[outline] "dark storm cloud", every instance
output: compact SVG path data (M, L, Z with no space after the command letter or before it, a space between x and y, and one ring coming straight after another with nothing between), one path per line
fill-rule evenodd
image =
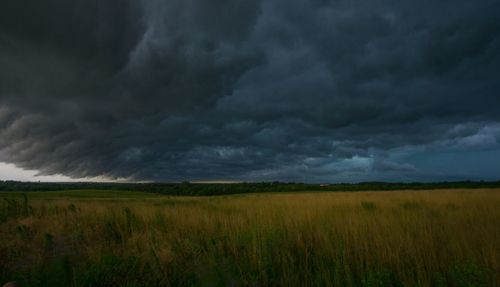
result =
M500 135L500 71L500 3L496 1L380 1L274 0L262 1L220 0L207 2L199 0L145 1L138 0L74 1L5 0L0 3L0 160L47 174L60 173L74 177L99 176L154 180L218 179L328 181L387 180L431 180L478 176L454 171L436 174L423 159L444 152L458 153L497 152ZM443 157L444 164L453 165L449 158Z

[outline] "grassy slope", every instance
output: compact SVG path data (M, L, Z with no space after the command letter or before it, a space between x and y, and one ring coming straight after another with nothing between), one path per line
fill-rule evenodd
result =
M0 225L0 282L18 278L29 286L135 286L194 285L217 286L223 285L338 286L494 286L500 284L500 189L462 190L331 193L254 194L214 197L173 197L131 192L107 191L76 191L28 193L30 209L23 208L21 193L0 193L0 197L19 198L19 205L9 211L5 203L1 210L3 214L11 213Z

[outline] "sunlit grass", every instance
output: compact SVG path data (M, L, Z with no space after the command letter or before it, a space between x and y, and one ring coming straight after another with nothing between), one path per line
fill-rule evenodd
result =
M76 196L70 192L28 194L29 202L25 202L21 194L0 194L0 198L5 197L0 214L0 276L1 281L19 280L29 286L170 286L189 285L218 286L232 285L241 286L488 286L500 285L500 190L457 190L378 192L261 194L215 197L170 197L135 193L94 191Z

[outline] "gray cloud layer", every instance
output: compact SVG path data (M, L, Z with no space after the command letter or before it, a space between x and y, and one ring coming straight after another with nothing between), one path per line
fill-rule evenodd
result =
M387 1L270 0L264 1L218 0L208 2L200 0L114 0L98 1L76 0L5 0L0 3L0 160L47 174L60 173L74 177L101 176L155 180L218 179L323 181L392 180L425 180L500 177L500 172L491 172L492 165L474 161L486 153L491 157L499 155L500 123L500 2L496 0L472 1ZM456 159L464 166L477 165L477 170L448 168L456 165ZM451 152L455 157L444 157Z

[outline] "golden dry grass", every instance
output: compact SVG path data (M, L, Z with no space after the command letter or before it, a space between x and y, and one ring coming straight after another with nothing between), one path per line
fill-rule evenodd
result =
M136 196L123 200L107 196L99 199L58 196L47 198L29 195L32 208L25 214L6 219L0 226L0 279L6 281L19 280L30 286L177 286L181 285L226 286L500 286L500 190L496 189L471 190L398 191L392 192L254 194L218 197L196 197Z

